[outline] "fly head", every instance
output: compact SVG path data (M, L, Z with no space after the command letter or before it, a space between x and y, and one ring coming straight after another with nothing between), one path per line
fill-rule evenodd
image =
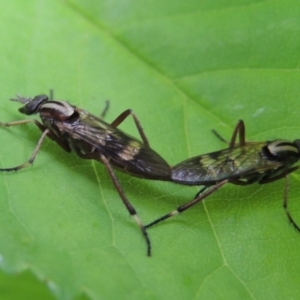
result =
M20 108L19 109L20 112L27 115L31 115L37 113L42 105L49 100L49 99L47 95L39 95L32 98L20 97L22 96L17 95L17 98L11 99L12 101L16 101L24 104L24 106Z
M269 143L266 147L268 151L270 160L274 160L279 161L286 164L291 165L292 165L297 162L300 158L300 140L296 140L292 142L285 140L276 140L274 141Z

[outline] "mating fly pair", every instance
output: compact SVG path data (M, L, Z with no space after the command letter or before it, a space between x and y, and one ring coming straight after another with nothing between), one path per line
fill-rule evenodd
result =
M25 105L18 110L26 115L39 114L42 122L35 120L23 120L0 124L7 127L28 123L33 123L43 132L29 160L24 164L11 168L0 169L0 171L17 171L32 164L46 136L50 137L67 152L74 151L80 158L97 160L104 164L126 208L140 228L147 243L147 254L151 256L151 245L146 229L166 219L184 211L195 205L227 183L239 185L248 185L256 182L262 184L273 182L282 178L286 178L286 185L284 195L284 208L289 219L295 227L300 231L299 227L292 218L288 210L287 195L287 178L289 174L299 168L293 166L300 158L300 139L293 142L282 140L276 140L268 142L245 142L245 127L243 121L239 121L235 129L231 140L227 149L198 156L186 160L171 168L165 160L150 147L147 139L137 118L131 110L126 110L110 124L106 123L102 119L91 114L64 101L54 101L43 94L32 98L19 97L12 99ZM127 198L114 172L113 167L131 175L146 179L170 181L185 185L200 185L204 186L193 200L183 205L145 226L137 216L136 211ZM117 128L130 114L133 118L136 126L143 142L128 135Z

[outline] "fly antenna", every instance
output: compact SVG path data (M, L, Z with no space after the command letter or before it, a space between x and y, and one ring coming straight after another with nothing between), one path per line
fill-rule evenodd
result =
M25 104L29 103L33 98L28 97L24 97L18 94L17 93L16 98L12 98L9 100L19 102Z

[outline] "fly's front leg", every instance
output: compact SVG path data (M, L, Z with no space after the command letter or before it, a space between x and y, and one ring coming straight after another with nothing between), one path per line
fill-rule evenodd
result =
M11 122L4 123L6 122L0 122L0 126L8 127L20 125L34 122L43 132L43 133L38 142L29 160L26 162L18 166L9 168L1 168L0 171L16 171L26 167L32 164L39 150L44 139L49 132L49 130L47 129L40 123L36 120L21 120L17 121Z
M289 180L288 175L293 172L300 168L298 167L300 166L296 166L287 170L282 174L267 179L260 182L258 183L264 184L272 182L280 179L285 178L285 185L283 201L283 207L289 220L296 229L300 232L300 228L299 226L294 220L288 208L288 192Z
M223 180L215 185L208 189L205 187L198 193L197 193L195 198L191 201L190 201L183 205L178 207L177 209L165 215L146 225L145 228L148 228L152 226L161 222L162 221L181 213L190 208L204 199L211 194L216 191L225 184L228 183L228 180ZM200 192L205 191L202 193Z
M17 171L26 167L30 165L32 165L39 150L45 138L49 132L49 129L46 129L41 136L30 158L28 161L18 166L9 168L1 168L0 171Z
M62 141L57 137L48 129L41 124L41 123L36 120L23 120L4 123L6 122L0 122L0 126L8 127L20 125L30 123L34 123L42 132L42 134L31 156L28 161L22 164L15 167L7 168L1 168L0 171L16 171L24 168L30 165L32 165L44 140L46 136L50 137L50 138L58 143L64 150L69 151L70 151L68 144L67 144Z
M285 176L286 180L284 192L284 195L283 206L287 216L289 220L295 228L296 229L300 232L300 228L299 226L294 220L292 216L289 211L288 206L288 192L289 180L288 175Z
M4 127L8 127L20 125L34 122L36 121L38 123L42 126L43 125L38 122L39 121L29 119L27 120L22 120L10 122L0 122L0 126Z
M133 117L134 121L139 133L144 144L145 145L149 147L149 143L147 138L142 127L141 126L140 122L137 117L131 109L128 109L119 115L110 125L114 127L118 127L130 114Z

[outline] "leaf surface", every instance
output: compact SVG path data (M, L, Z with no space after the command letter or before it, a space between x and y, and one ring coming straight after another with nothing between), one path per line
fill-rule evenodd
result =
M227 147L210 132L215 129L228 140L238 119L245 120L248 140L263 141L281 138L293 140L299 137L300 76L299 72L300 24L300 5L298 1L256 1L252 0L208 1L150 1L95 1L89 0L49 1L35 0L28 2L17 0L6 3L0 14L1 58L0 81L2 85L0 119L6 122L25 118L17 112L18 105L7 100L17 94L32 96L54 90L56 99L66 100L97 115L102 111L106 99L111 105L105 121L112 122L124 109L132 108L139 118L152 147L172 165L191 157ZM145 243L136 225L128 215L103 166L98 162L82 160L63 151L49 139L43 144L33 166L18 172L0 174L0 266L3 271L13 273L28 270L45 282L57 299L72 299L83 296L89 299L144 299L291 299L299 295L299 258L300 236L288 222L282 207L284 180L264 186L253 185L248 187L226 186L192 209L149 230L154 256L147 259ZM170 211L193 198L199 188L138 179L116 172L123 188L145 224ZM23 164L30 156L41 133L31 124L1 130L0 168ZM300 223L299 202L299 171L291 175L289 198L291 215ZM129 118L119 128L138 138L137 130Z

